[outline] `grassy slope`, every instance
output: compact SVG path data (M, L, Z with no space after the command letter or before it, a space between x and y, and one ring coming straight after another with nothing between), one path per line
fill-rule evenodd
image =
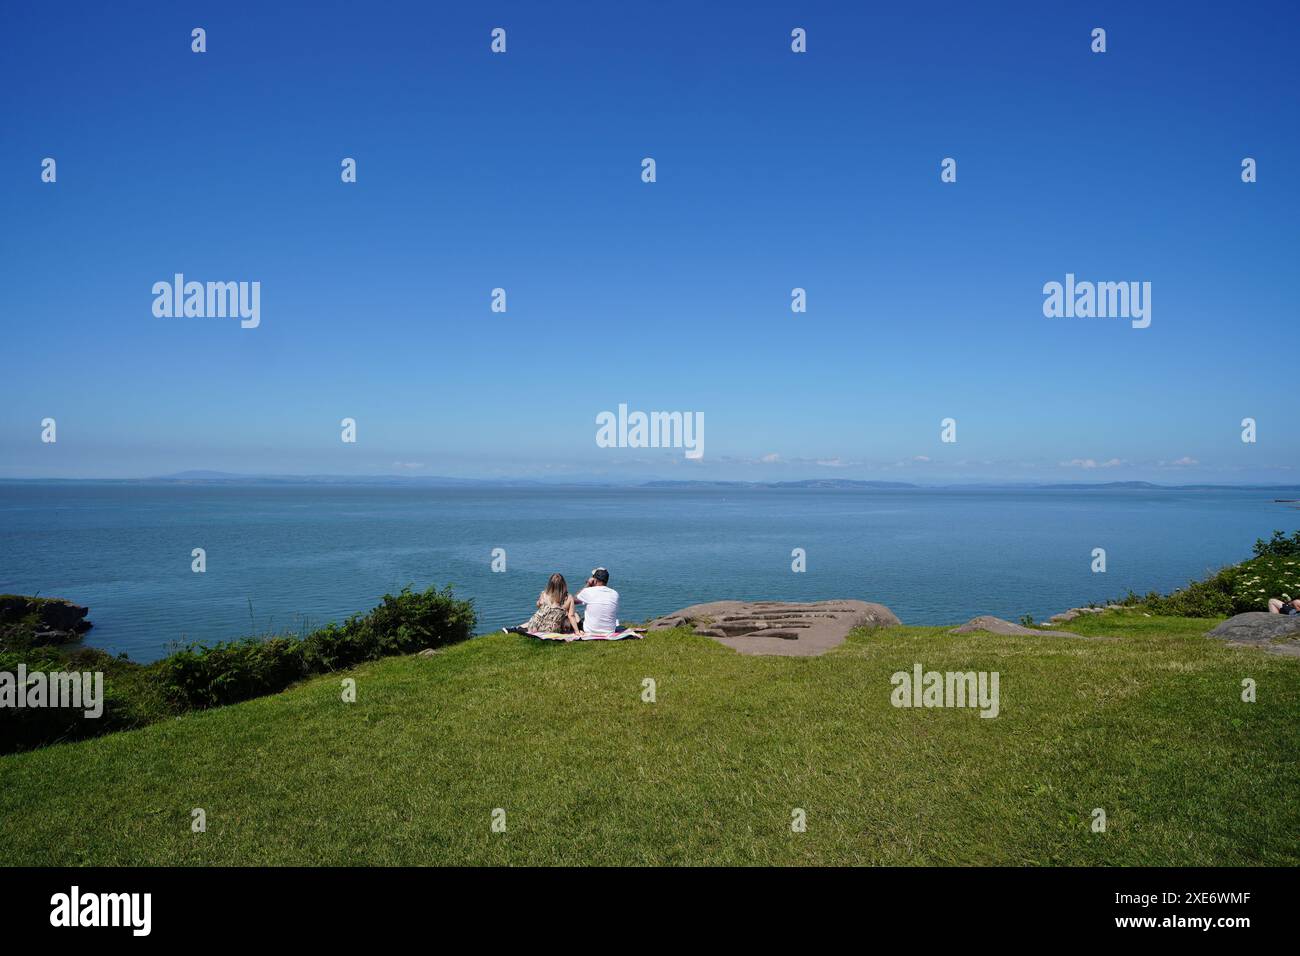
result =
M860 634L821 659L748 658L686 632L658 633L641 642L553 646L506 634L482 637L427 658L394 658L357 668L358 703L340 702L340 674L312 680L281 694L102 738L0 758L0 864L390 864L770 863L1213 864L1300 864L1300 661L1229 649L1202 637L1207 621L1107 614L1069 625L1102 638L952 636L937 628L904 627ZM972 710L908 710L891 707L889 676L917 662L936 670L999 670L1002 716L983 720ZM1088 826L1094 806L1107 809L1109 832L1095 835ZM208 833L190 833L190 810L207 809ZM1258 681L1258 703L1240 702L1240 680ZM492 833L489 814L505 807L508 833ZM807 833L789 831L794 807L807 810ZM644 677L657 680L658 702L640 701Z

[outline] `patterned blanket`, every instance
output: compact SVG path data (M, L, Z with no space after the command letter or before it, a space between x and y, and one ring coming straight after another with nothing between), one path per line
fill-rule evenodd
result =
M603 633L585 632L580 634L549 632L525 632L530 636L540 640L557 641L565 642L605 640L640 639L643 635L631 629L625 629L620 631L611 633Z

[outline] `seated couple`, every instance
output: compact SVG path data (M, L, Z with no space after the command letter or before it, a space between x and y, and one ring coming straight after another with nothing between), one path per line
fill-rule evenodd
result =
M619 630L619 593L608 586L609 574L607 569L598 567L592 571L583 589L575 596L570 596L564 576L555 572L537 599L535 614L521 627L503 629L511 632L612 634ZM578 605L585 607L585 620L579 620L576 611Z
M1270 613L1292 615L1300 614L1300 599L1292 599L1289 595L1283 594L1282 599L1274 598L1268 599L1268 609Z

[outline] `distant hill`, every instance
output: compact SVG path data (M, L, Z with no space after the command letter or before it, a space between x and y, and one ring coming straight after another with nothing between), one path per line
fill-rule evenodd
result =
M440 476L392 475L361 476L357 475L251 475L202 470L191 470L141 480L153 482L265 484L400 485L413 485L435 487L544 487L547 483L531 479L477 479Z
M643 483L638 487L653 488L670 488L674 487L691 488L782 488L821 489L915 489L921 486L905 482L871 481L844 479L807 479L791 481L763 482L744 481L658 480Z
M1143 481L1113 481L1105 482L1089 483L1085 482L1044 484L1034 486L1040 488L1052 490L1118 489L1157 489L1170 487Z
M782 481L771 483L771 487L792 488L815 488L838 489L871 488L876 489L904 489L921 487L913 483L885 481L840 479L808 479L804 480Z
M1166 485L1143 481L1084 482L1062 483L1008 482L977 482L921 485L906 482L874 481L846 479L808 479L804 480L767 482L711 480L655 480L642 483L639 488L775 488L865 490L991 491L1112 490L1191 491L1237 490L1248 491L1296 492L1300 487L1295 485L1242 485L1220 484Z

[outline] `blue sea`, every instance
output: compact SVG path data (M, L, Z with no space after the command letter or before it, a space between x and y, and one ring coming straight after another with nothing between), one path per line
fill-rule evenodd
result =
M1300 509L1273 499L1298 495L1272 489L870 490L743 488L445 488L379 485L34 482L0 484L0 591L62 597L90 606L88 643L144 662L165 655L176 642L212 642L253 634L300 632L373 606L385 591L448 584L476 603L481 631L524 621L550 572L561 571L575 590L597 564L609 568L627 620L639 620L693 603L726 598L804 600L852 597L886 604L908 624L952 624L984 612L1015 620L1027 613L1040 619L1069 607L1137 591L1170 590L1223 565L1248 558L1255 538L1300 527ZM191 571L192 549L206 550L207 572ZM1092 573L1092 550L1106 549L1106 573ZM792 550L806 552L806 572L792 572ZM505 572L491 570L496 548L505 549Z

